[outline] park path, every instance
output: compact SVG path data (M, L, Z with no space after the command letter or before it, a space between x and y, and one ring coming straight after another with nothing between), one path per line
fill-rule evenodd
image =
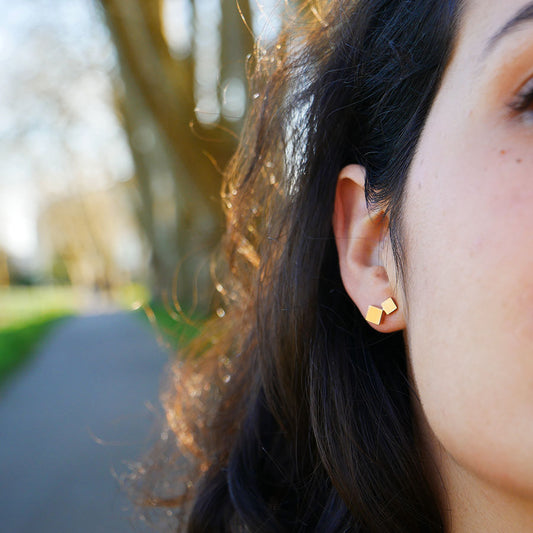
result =
M27 365L14 376L0 392L0 531L8 533L118 533L135 531L138 527L131 520L132 508L112 473L127 471L126 462L136 460L147 449L152 431L157 426L155 417L147 406L151 404L158 408L158 390L167 356L157 344L149 326L127 312L69 318L56 327Z

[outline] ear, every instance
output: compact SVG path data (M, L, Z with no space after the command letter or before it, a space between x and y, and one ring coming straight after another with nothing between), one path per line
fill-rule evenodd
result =
M388 219L383 212L371 214L367 207L365 195L365 169L358 165L349 165L342 169L339 175L336 193L333 220L333 226L339 258L341 276L345 289L365 318L369 305L380 308L382 302L392 296L399 308L389 315L383 314L380 325L370 324L374 329L384 333L405 329L405 319L398 299L400 295L394 294L391 281L396 279L395 268L390 245L388 227Z

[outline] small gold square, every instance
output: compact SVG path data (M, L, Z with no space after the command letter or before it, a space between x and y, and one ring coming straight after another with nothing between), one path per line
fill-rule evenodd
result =
M395 311L397 309L397 305L396 304L392 298L388 298L388 299L384 301L381 305L386 314L388 315Z
M370 305L367 312L366 317L365 317L367 321L376 325L379 325L381 321L383 310L374 306Z

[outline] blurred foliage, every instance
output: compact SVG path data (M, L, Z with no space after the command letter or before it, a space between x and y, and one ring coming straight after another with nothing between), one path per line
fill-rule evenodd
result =
M131 282L132 275L128 266L128 253L137 247L135 243L139 238L136 234L135 225L127 197L132 184L120 182L100 191L89 191L49 201L41 210L39 218L39 234L41 249L46 251L49 258L49 278L54 283L68 283L74 286L94 287L104 290Z
M159 301L154 301L135 312L136 316L149 324L156 336L158 341L162 347L173 355L177 355L179 348L183 346L193 339L200 333L203 321L206 317L199 315L191 316L181 311L177 311L173 308Z
M113 287L111 290L111 300L122 309L137 309L150 300L150 292L147 286L137 283L130 283L130 284L118 287Z
M79 290L75 290L70 287L48 287L14 286L0 288L0 329L21 326L43 318L77 313L84 303L85 293Z
M80 288L74 288L70 286L22 286L0 287L0 329L26 323L34 319L56 315L76 314L90 306L91 303L101 301L106 298L105 303L126 310L137 309L150 300L150 291L144 284L132 283L123 286L113 287L108 294L100 294L91 290Z

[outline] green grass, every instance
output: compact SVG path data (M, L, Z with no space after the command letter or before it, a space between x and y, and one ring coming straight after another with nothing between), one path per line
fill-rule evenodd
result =
M48 314L50 315L32 318L14 325L7 326L0 329L0 386L5 382L9 375L24 363L35 350L38 345L54 326L69 315L54 313Z
M26 361L43 339L60 320L77 312L81 306L83 295L69 287L15 287L0 287L0 387L11 374Z
M0 287L0 388L11 373L24 364L35 351L39 344L63 318L77 314L86 303L89 292L67 286L63 287L46 286L48 287ZM163 344L172 352L198 334L199 329L183 317L160 304L148 305L146 313L142 308L132 312L151 324L155 333ZM149 291L141 284L132 284L112 290L112 300L123 309L138 308L142 302L149 301Z
M16 287L0 287L0 331L6 328L31 322L35 319L74 313L80 309L83 303L84 294L69 287L40 286L34 287Z
M141 319L149 323L158 337L158 340L168 349L173 352L191 340L199 334L201 325L202 319L198 317L194 317L190 319L183 316L173 310L166 308L162 303L151 303L144 309L140 309L133 312Z
M112 289L112 299L119 307L126 310L137 309L142 303L150 300L150 290L145 286L138 283L130 283L130 284Z

